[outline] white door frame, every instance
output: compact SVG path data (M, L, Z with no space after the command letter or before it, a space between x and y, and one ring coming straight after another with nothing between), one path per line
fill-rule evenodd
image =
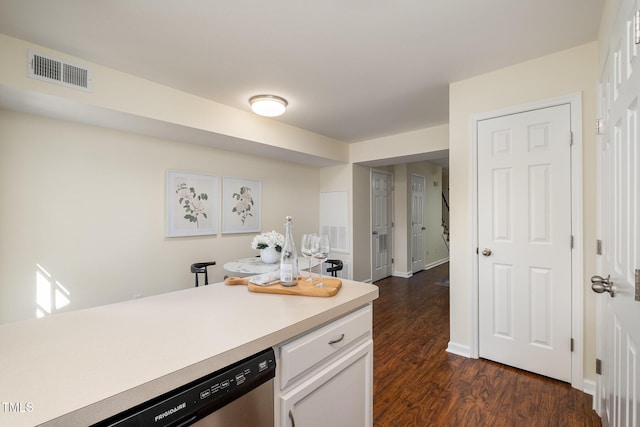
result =
M478 142L477 123L482 120L570 103L571 117L571 129L573 133L573 147L571 151L571 191L572 195L571 205L572 231L574 247L572 252L571 283L572 304L571 325L572 337L574 341L574 350L571 357L572 364L571 383L574 388L583 390L583 351L584 341L583 330L584 326L583 305L584 291L583 268L583 218L582 161L582 101L581 92L569 95L472 115L470 119L470 149L469 180L471 213L470 217L471 247L469 251L469 261L471 269L470 297L471 333L470 358L479 358L479 302L478 243L478 194L477 187L478 161L477 148Z

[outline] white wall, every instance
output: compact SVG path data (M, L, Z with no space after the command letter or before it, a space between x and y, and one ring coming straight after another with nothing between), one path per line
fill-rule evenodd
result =
M365 281L371 282L372 278L371 271L371 211L370 168L354 164L351 164L352 169L353 221L352 220L353 229L353 276L354 280Z
M165 172L169 169L262 180L262 230L283 230L284 215L293 215L296 241L303 232L318 229L319 169L112 130L13 112L0 109L0 200L0 323L35 317L36 309L36 273L39 265L67 290L70 303L61 310L77 309L129 299L138 294L146 296L193 286L193 276L189 271L190 263L215 259L218 265L209 269L212 281L221 281L225 273L222 267L225 261L257 254L249 247L254 234L221 235L184 238L164 238Z
M595 253L593 249L596 234L595 135L593 125L596 116L597 46L594 42L455 83L450 85L450 169L451 247L450 258L452 267L450 279L451 291L451 342L463 346L469 346L471 341L470 297L472 287L470 265L470 257L475 248L471 246L470 225L471 208L470 201L470 119L472 115L545 99L581 92L583 104L583 193L584 215L583 222L584 278L591 277L595 272ZM594 322L595 310L593 294L585 282L584 301L584 356L585 378L594 380L595 340Z
M410 222L410 199L408 196L410 189L410 183L407 171L407 163L399 164L393 166L393 214L392 216L394 225L393 230L393 251L392 256L394 260L392 275L400 277L411 277L411 266L410 259L411 255Z
M349 145L349 160L353 163L375 163L380 165L391 164L390 159L394 159L403 158L405 162L410 162L415 161L414 156L426 153L436 153L446 151L449 147L449 129L448 125L442 125L389 136L353 143ZM400 163L398 160L392 163Z

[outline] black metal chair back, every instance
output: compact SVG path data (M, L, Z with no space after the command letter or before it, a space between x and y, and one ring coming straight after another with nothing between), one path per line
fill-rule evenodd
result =
M331 265L331 267L327 267L326 271L331 274L332 277L337 277L337 272L342 270L343 268L343 262L340 260L332 259L328 259L324 262Z
M199 283L198 274L204 274L204 285L208 285L208 276L207 267L216 264L216 261L196 263L191 265L190 271L195 274L195 287L199 287Z

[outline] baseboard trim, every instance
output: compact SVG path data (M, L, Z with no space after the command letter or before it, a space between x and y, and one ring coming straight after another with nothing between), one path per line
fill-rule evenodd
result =
M436 267L442 264L449 262L449 257L447 257L440 260L431 263L424 266L423 270L428 270L432 268ZM397 277L406 278L410 278L414 275L412 271L403 272L397 271L393 271L392 276Z
M447 262L449 262L449 257L446 257L446 258L433 262L429 264L425 265L424 270L428 270L432 268L436 267Z
M595 396L596 390L596 382L592 380L583 379L583 392L592 396L592 397Z
M408 278L412 277L413 273L409 271L410 272L400 272L394 271L392 275L395 277Z
M471 354L469 346L456 343L449 341L448 346L446 350L447 352L468 358L471 358Z

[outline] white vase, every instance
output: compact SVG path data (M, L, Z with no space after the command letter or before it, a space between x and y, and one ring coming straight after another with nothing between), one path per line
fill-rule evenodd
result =
M273 247L269 247L264 249L260 249L260 257L262 262L266 264L273 264L279 261L280 257L280 253Z

